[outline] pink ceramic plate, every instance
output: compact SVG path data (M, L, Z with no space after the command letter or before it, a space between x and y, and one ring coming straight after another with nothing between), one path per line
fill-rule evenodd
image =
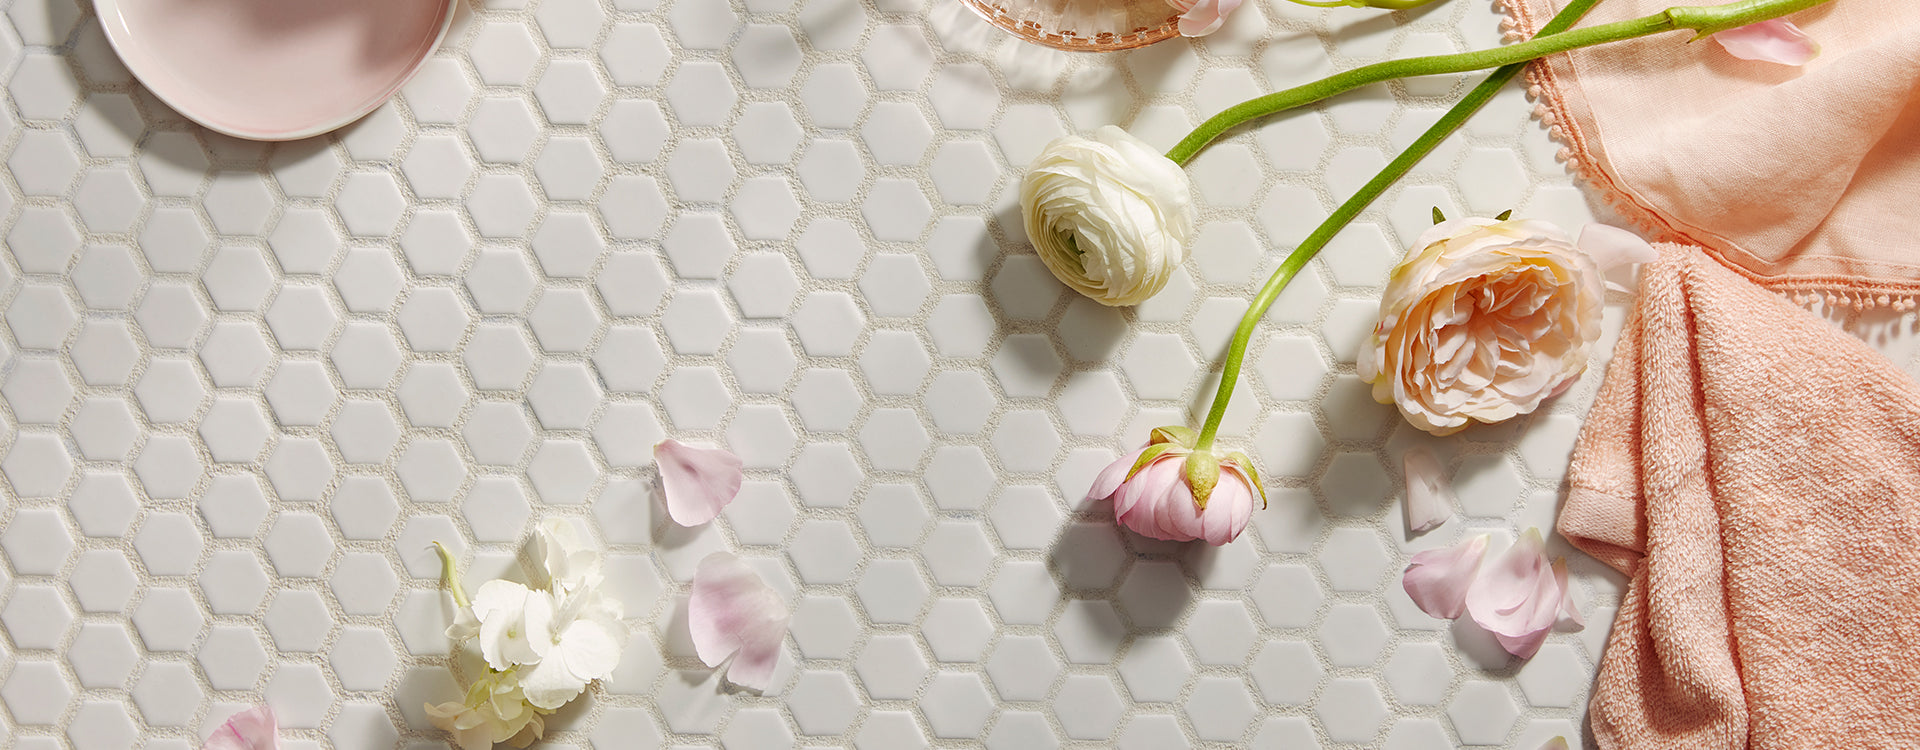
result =
M253 140L290 140L321 134L348 124L380 106L412 76L444 36L453 18L456 0L94 0L109 41L125 64L154 94L183 115L217 132Z

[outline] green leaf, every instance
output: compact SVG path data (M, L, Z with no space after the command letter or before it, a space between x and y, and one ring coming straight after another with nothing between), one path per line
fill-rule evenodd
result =
M1218 483L1220 469L1218 460L1209 452L1196 452L1188 456L1186 478L1198 508L1204 511L1208 499Z
M1173 443L1186 448L1192 448L1197 440L1197 433L1190 428L1182 426L1164 426L1153 429L1149 444L1166 443Z
M1243 452L1235 451L1227 456L1225 463L1235 466L1243 470L1248 476L1261 499L1263 510L1268 506L1268 499L1262 482L1251 458Z
M1437 205L1432 210L1433 223L1437 225L1446 221L1446 217L1442 211Z
M1176 447L1173 443L1157 443L1150 446L1142 452L1128 472L1125 481L1131 481L1137 473L1146 466Z
M1495 217L1496 221L1505 221L1509 220L1513 213L1512 208L1503 212Z

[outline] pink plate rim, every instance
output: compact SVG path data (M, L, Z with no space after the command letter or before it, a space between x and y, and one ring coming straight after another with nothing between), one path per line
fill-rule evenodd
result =
M447 35L458 10L458 0L443 0L444 8L432 43L424 48L408 69L384 95L357 109L300 129L281 131L257 131L241 130L213 123L181 102L177 96L161 87L152 86L142 68L147 60L138 53L128 54L133 32L127 25L120 7L120 0L93 0L94 7L109 43L121 61L145 88L178 113L209 130L245 140L266 141L292 141L325 134L355 122L386 103L402 87L413 78L438 49Z

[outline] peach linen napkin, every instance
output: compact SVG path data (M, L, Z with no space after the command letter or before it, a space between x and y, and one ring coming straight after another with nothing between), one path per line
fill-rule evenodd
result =
M1815 295L1834 305L1911 307L1920 287L1920 197L1920 0L1838 0L1793 18L1825 47L1822 56L1803 69L1736 60L1710 41L1685 44L1684 32L1554 57L1530 71L1541 118L1567 146L1565 158L1599 196L1662 244L1662 259L1643 268L1640 295L1578 442L1558 530L1578 547L1630 576L1588 711L1601 748L1920 748L1920 387L1878 353L1794 303ZM1530 34L1566 0L1508 0L1514 32ZM1603 0L1588 24L1659 12L1665 0Z
M1803 68L1736 59L1711 40L1687 43L1689 32L1681 31L1554 56L1531 68L1530 77L1543 120L1565 145L1567 161L1615 208L1658 238L1696 244L1758 284L1779 290L1836 294L1849 301L1887 303L1920 294L1920 253L1913 249L1920 230L1920 95L1920 3L1913 0L1837 0L1790 17L1818 41L1823 53ZM1601 0L1582 26L1649 15L1689 0ZM1568 0L1507 0L1513 32L1529 36Z

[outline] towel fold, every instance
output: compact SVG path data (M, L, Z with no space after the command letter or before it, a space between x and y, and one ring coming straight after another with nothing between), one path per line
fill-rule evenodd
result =
M1661 245L1662 259L1642 269L1642 287L1574 453L1568 499L1557 527L1574 545L1631 576L1601 666L1589 716L1600 747L1682 749L1920 748L1920 544L1920 386L1877 352L1808 311L1751 283L1694 248Z

